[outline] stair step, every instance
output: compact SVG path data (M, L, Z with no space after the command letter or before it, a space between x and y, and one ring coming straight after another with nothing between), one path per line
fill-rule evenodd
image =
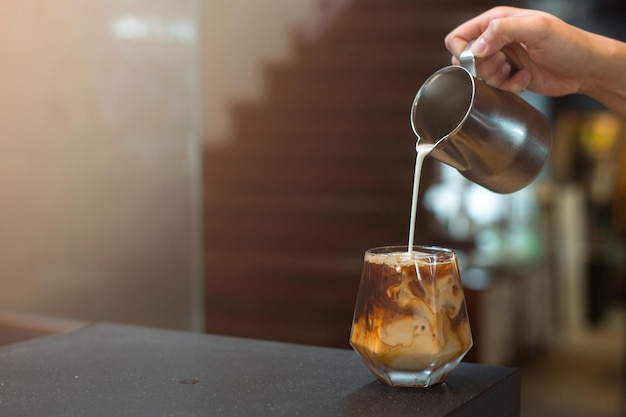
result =
M207 253L207 277L205 285L206 331L249 337L281 340L301 343L335 345L343 342L346 346L361 271L362 259L362 250L336 253L334 257L303 254L297 257L288 257L274 252L254 253L243 251L230 251L217 248Z
M325 46L327 42L340 42L346 39L353 39L377 41L384 40L411 40L424 43L432 43L443 47L443 39L448 32L463 22L483 11L473 7L456 10L452 12L444 12L439 8L429 8L414 0L401 7L389 7L385 5L378 5L374 7L356 7L349 13L339 17L335 23L330 29L320 40L318 47Z
M430 15L439 17L439 22L443 24L448 19L454 20L454 16L470 14L462 19L466 19L495 6L501 5L502 1L494 0L421 0L417 1L413 0L391 0L387 1L371 0L356 0L352 3L355 7L350 11L351 16L360 13L373 13L382 16L381 12L390 15L397 13L409 13L414 12L427 13Z
M490 0L479 2L471 2L460 0L453 1L447 0L440 1L410 0L389 2L374 0L372 1L355 1L348 5L329 25L311 28L307 31L303 31L301 38L304 44L324 44L326 40L334 41L341 40L343 36L365 36L371 39L391 36L399 39L404 38L420 38L439 35L440 42L444 35L459 24L498 4L495 0Z
M408 114L415 95L423 81L417 81L410 85L381 89L374 84L368 88L358 89L340 87L336 93L329 88L324 90L316 89L311 85L304 84L299 86L295 86L288 91L274 91L271 96L271 102L267 105L274 107L279 111L284 108L291 112L324 112L343 116L350 113L357 113L363 117L367 118L392 112Z
M219 163L215 161L205 168L204 180L209 190L232 193L268 194L274 197L294 189L305 195L355 193L363 192L374 193L378 190L382 192L410 190L413 173L413 166L410 162L402 165L394 166L381 170L376 168L375 163L367 165L352 164L346 168L335 165L310 164L305 161L294 161L291 165L266 163L250 166L241 161ZM207 198L212 194L208 191Z
M326 216L322 213L314 213L309 216L296 215L289 216L242 208L242 210L219 215L213 210L207 219L205 227L207 247L235 248L285 253L311 253L331 255L352 242L374 242L383 236L396 235L404 236L408 230L409 210L394 210L374 216L368 213L366 217L359 213L349 216ZM364 228L363 222L369 219L371 224Z
M378 111L384 111L382 104L404 103L408 97L412 98L427 77L418 71L411 71L406 73L393 73L384 75L358 72L346 73L284 72L272 73L267 79L266 86L267 98L270 103L277 100L283 103L290 97L294 110L312 100L316 105L327 104L332 104L331 97L338 95L347 96L337 103L348 104L348 108L359 105L363 108L365 103ZM341 107L334 103L333 107Z
M353 227L346 227L345 221L340 219L324 224L318 223L307 225L307 221L289 221L288 219L263 216L259 223L245 222L246 216L241 216L234 220L228 218L212 217L205 228L205 247L207 251L221 250L242 251L255 251L259 253L279 253L294 259L311 254L331 257L347 249L356 248L360 252L365 248L361 246L375 246L383 244L401 244L405 241L408 229L409 215L408 210L401 213L390 213L388 217L395 215L395 219L372 219L372 226L365 227L361 224ZM260 227L261 223L267 226L264 228ZM248 211L247 215L253 215Z
M327 134L326 144L339 133L343 137L354 134L384 132L387 138L392 131L395 135L403 135L411 132L410 121L410 115L411 101L402 109L388 109L377 111L350 108L339 111L321 108L309 111L303 111L299 109L280 106L266 108L240 107L235 114L235 120L240 121L242 137L253 136L261 136L269 134L273 137L283 135L288 138L297 137L302 134L309 135ZM298 141L289 140L290 143L298 143Z
M382 66L381 62L355 67L353 62L352 68L347 62L350 58L341 53L341 58L333 52L316 61L318 66L309 66L299 63L293 66L281 64L275 64L267 67L267 85L278 83L282 80L292 82L319 82L325 80L332 82L342 80L346 83L379 82L392 85L421 80L426 72L431 69L432 63L426 68L424 64L435 59L445 66L450 64L450 53L437 51L426 60L419 56L420 49L411 50L411 54L401 58L393 58L391 53L389 59L395 61Z
M324 143L331 146L338 141L344 140L348 137L360 138L364 141L373 140L398 140L410 143L415 141L415 137L411 130L410 123L408 115L385 115L378 117L361 118L349 117L343 117L332 120L325 118L303 117L273 118L268 115L239 123L234 133L248 143L257 141L266 144L273 140L297 142L302 141L315 141L320 144Z
M437 43L407 40L391 42L380 40L370 42L366 41L341 42L331 43L328 47L321 49L313 49L298 57L299 65L324 73L342 71L349 74L360 73L369 74L392 73L405 73L411 71L429 73L434 69L449 64L451 55L445 48L442 39Z
M223 190L217 189L205 194L204 199L208 203L206 209L214 215L224 218L230 216L239 216L245 213L263 213L263 216L275 215L281 218L297 217L301 220L305 220L310 217L319 218L345 219L350 222L359 219L387 218L408 210L411 191L410 187L403 187L394 184L375 193L371 193L353 189L343 193L336 193L332 190L321 193L308 192L304 189L298 193L274 192L261 192L239 193L235 190Z
M293 90L297 89L303 93L299 94L299 98L295 97L296 91L291 92L295 94L277 94L267 99L263 105L255 103L235 103L231 109L232 119L237 122L248 123L253 118L287 119L291 117L334 120L341 118L351 119L360 118L401 117L406 119L403 124L409 123L409 115L414 97L419 87L408 89L403 87L401 91L393 91L389 89L383 91L374 89L367 91L359 91L340 97L330 94L321 94L320 90L315 95L304 93L305 89L295 86ZM305 90L312 91L312 87Z
M304 140L288 136L272 137L273 141L248 140L244 137L234 136L228 147L214 147L205 149L205 159L209 165L215 161L219 164L222 159L242 158L248 164L254 164L264 160L270 163L278 163L282 160L301 161L323 161L327 164L344 163L375 163L379 164L396 161L412 161L415 155L415 136L391 138L381 137L366 141L363 137L353 136L346 136L337 141L315 140Z
M332 44L322 50L307 50L296 58L293 63L286 66L296 72L303 71L321 75L337 73L345 74L349 76L357 73L375 76L384 75L400 75L408 73L422 74L431 73L435 69L449 64L451 56L443 45L442 41L436 44L425 44L421 42L389 42L385 43L380 41L371 45L357 43L353 45L337 44ZM273 68L285 66L284 63L267 65L271 72Z
M364 98L360 100L355 99L353 105L340 106L327 98L323 101L314 102L307 100L296 101L291 105L282 101L275 101L268 105L246 104L238 104L234 105L231 112L234 120L243 123L253 123L258 120L285 120L289 119L304 120L310 120L312 124L318 122L327 123L333 123L338 120L376 119L385 120L395 123L401 118L405 119L402 124L409 125L411 102L392 100L387 100L392 105L384 106L377 100L368 100ZM416 92L411 92L412 96Z
M414 0L387 0L383 1L377 0L353 0L352 5L361 9L376 10L381 10L387 8L394 9L400 9L404 7L418 7L430 10L434 9L442 11L456 10L475 9L479 10L493 7L502 3L502 1L490 0L421 0L417 2ZM508 3L513 3L509 1Z
M426 70L412 65L402 71L370 72L361 69L349 71L340 69L342 67L329 68L325 70L300 70L293 71L274 69L267 77L265 87L267 104L292 111L312 109L319 111L324 109L334 112L339 111L343 113L351 111L387 112L398 111L409 112L411 104L416 93L426 79L437 70L450 64L450 55L446 52L440 63L430 65ZM411 59L417 61L425 61L418 56L418 51L413 51Z

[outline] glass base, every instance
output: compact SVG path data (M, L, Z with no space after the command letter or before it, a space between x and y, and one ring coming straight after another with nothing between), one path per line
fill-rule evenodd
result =
M453 371L461 360L461 357L459 359L444 365L440 368L427 370L412 371L385 369L374 369L370 368L376 377L387 385L395 387L416 387L423 388L435 385L444 382L445 378Z

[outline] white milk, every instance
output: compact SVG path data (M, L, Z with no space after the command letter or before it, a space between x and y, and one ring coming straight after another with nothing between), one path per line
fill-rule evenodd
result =
M416 160L414 176L412 200L408 244L408 249L409 257L412 253L414 243L415 227L418 199L418 195L421 173L424 160L429 153L435 148L436 144L420 144L419 139L416 144Z

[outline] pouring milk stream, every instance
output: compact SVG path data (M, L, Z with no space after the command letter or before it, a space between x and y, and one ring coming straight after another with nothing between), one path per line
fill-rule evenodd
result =
M412 196L409 233L408 242L408 249L409 257L411 257L413 248L415 231L415 226L417 210L420 179L424 160L436 145L434 144L420 144L419 139L416 143L416 159L414 175Z

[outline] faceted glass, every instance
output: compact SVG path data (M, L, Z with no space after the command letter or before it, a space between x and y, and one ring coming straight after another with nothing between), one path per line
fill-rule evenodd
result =
M391 386L426 387L441 382L455 368L472 346L472 339L463 290L455 254L452 250L434 247L414 246L410 254L406 246L387 246L366 251L351 333L350 344L373 374L380 380Z

